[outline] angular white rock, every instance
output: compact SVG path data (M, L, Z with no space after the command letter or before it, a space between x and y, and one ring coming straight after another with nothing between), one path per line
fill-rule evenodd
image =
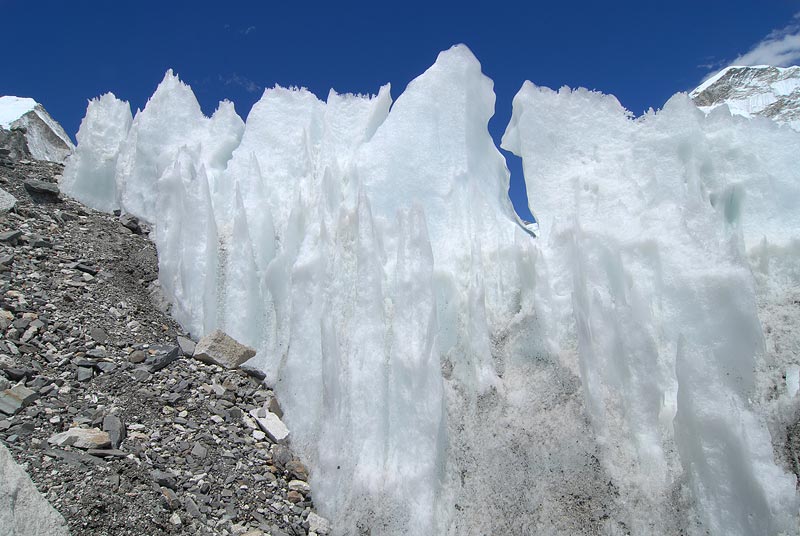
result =
M260 409L254 409L249 412L259 426L274 443L284 443L287 439L289 435L289 430L278 416L262 408Z

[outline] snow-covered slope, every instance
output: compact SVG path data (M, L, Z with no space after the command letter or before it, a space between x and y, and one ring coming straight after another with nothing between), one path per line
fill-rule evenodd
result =
M69 137L58 122L54 120L41 104L30 98L24 98L13 96L1 96L0 101L0 128L8 130L12 128L24 128L26 132L25 136L31 156L36 159L60 162L64 162L66 158L75 149Z
M786 123L796 130L800 130L800 67L794 66L785 68L761 65L763 66L733 66L727 67L704 82L689 94L698 107L707 113L726 103L732 114L746 117L761 116L770 118L780 123Z
M785 387L784 372L800 363L786 310L797 305L788 288L797 288L800 178L796 164L800 134L767 121L742 121L725 113L702 114L683 94L672 98L662 111L634 120L613 97L583 90L555 92L526 83L517 96L503 145L523 158L530 203L541 227L538 240L519 225L507 196L509 173L486 127L494 111L493 85L465 45L447 50L392 103L387 85L372 96L329 94L324 101L304 89L268 88L243 123L225 101L211 118L204 116L191 90L170 72L131 122L128 105L110 95L91 101L79 134L80 148L65 170L65 192L109 209L117 207L152 221L159 254L159 277L177 319L196 336L219 326L258 349L257 360L282 400L293 446L309 461L315 503L334 523L335 535L590 534L735 535L797 533L796 453L787 429L797 423L800 399ZM754 273L775 287L773 316L759 318L763 287ZM779 352L765 348L763 327L780 326Z

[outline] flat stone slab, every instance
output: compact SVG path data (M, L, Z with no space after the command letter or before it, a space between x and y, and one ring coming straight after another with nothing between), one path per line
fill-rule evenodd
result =
M249 412L264 433L275 443L284 443L288 438L289 434L289 430L279 417L263 408L254 409Z
M112 457L115 458L120 458L127 457L130 453L117 449L89 449L85 452L90 455L102 458Z
M22 236L22 231L18 230L11 230L0 233L0 242L4 243L8 243L13 245L17 243Z
M29 179L24 182L24 186L27 191L33 194L52 196L57 198L60 193L59 187L54 183L33 179Z
M219 329L213 332L201 338L197 344L194 352L193 357L205 363L219 365L229 369L235 369L253 357L256 353L254 349L240 343Z
M34 401L39 397L38 393L22 385L17 385L0 393L0 411L8 415L13 415Z
M154 346L149 349L148 353L150 354L146 359L144 364L149 372L154 373L164 368L180 358L181 354L178 346Z
M105 449L111 447L111 440L109 434L96 428L70 428L69 430L56 434L48 439L48 443L54 445L63 447L66 446L71 446L82 449Z

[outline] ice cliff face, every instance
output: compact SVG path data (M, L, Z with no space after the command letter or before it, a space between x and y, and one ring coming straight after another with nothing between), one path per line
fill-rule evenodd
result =
M259 350L257 358L284 404L293 444L311 464L316 505L334 521L336 534L767 534L796 532L798 501L786 437L800 406L783 377L799 361L789 315L800 279L797 211L800 181L795 163L800 135L767 122L743 122L720 110L705 117L684 94L675 97L659 112L634 120L613 97L583 90L555 92L526 83L517 96L503 145L523 158L530 204L541 226L538 240L520 226L507 197L509 173L486 128L495 106L492 85L467 47L457 46L445 52L392 103L387 85L372 96L329 94L324 102L304 89L269 88L243 123L227 102L210 118L203 116L191 90L169 72L143 111L131 119L128 105L109 95L90 102L75 156L64 171L64 191L107 210L118 207L154 223L162 286L173 302L173 315L196 336L220 327Z
M726 104L732 114L747 117L760 116L770 118L779 123L787 124L796 130L800 130L800 67L794 66L786 68L767 66L730 66L708 79L689 94L697 106L707 112Z
M608 471L631 501L648 504L652 516L644 525L632 511L632 533L679 532L673 517L676 504L665 500L680 479L693 491L693 516L713 534L774 534L791 529L796 508L793 477L774 465L771 440L758 412L768 413L769 393L757 391L755 370L766 362L780 370L799 357L783 362L764 350L756 299L765 292L757 286L745 256L762 248L776 247L776 256L798 266L795 250L800 230L794 203L800 202L794 155L800 147L800 135L767 123L736 123L729 114L716 113L706 118L685 95L675 95L661 111L633 120L613 97L583 90L556 92L526 83L515 98L513 117L502 143L522 157L531 205L537 208L542 234L537 262L547 267L536 282L553 290L538 303L554 337L554 352L574 360L580 374L586 405ZM692 523L680 530L695 531Z
M25 136L30 154L33 158L57 162L64 162L66 158L75 149L69 137L60 125L49 114L42 105L32 99L9 96L0 96L0 128L8 130L15 128L25 128Z

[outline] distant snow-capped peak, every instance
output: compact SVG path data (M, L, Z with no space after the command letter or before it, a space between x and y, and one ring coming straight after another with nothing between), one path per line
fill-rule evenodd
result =
M748 117L761 116L770 118L780 123L788 124L791 128L800 131L800 66L778 67L762 65L758 66L729 66L705 81L689 94L697 106L707 113L725 103L733 114Z
M43 106L31 98L12 96L0 96L0 128L7 130L18 128L24 129L29 152L33 158L58 162L63 162L74 149L71 139L58 122L50 116Z

